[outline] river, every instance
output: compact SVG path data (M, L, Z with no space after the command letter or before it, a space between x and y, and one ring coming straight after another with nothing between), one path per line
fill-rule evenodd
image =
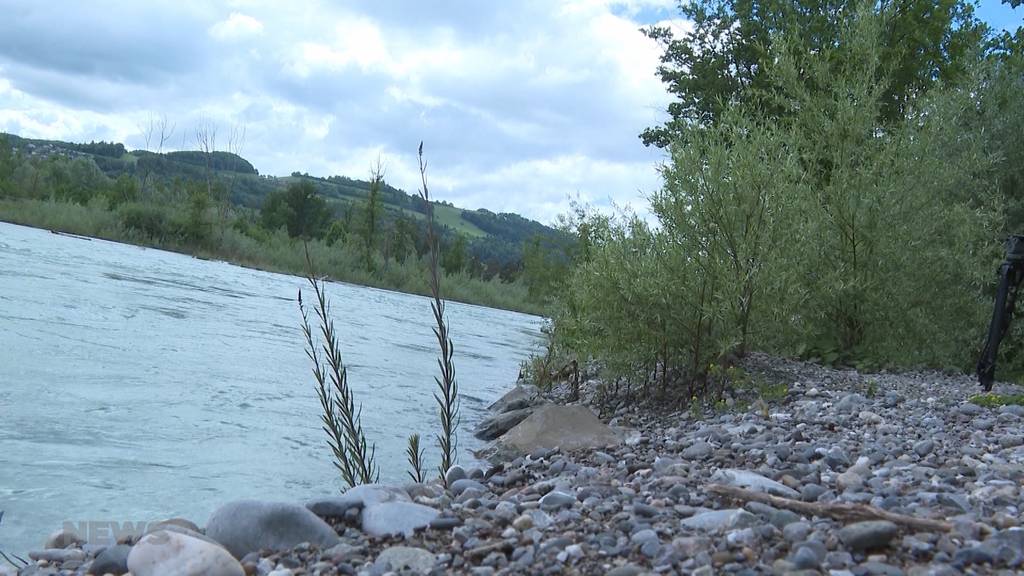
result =
M202 525L218 505L238 497L298 501L337 492L342 488L320 428L319 407L302 341L296 297L305 280L167 252L0 223L0 511L0 550L18 553L41 547L45 536L68 522L148 522L180 515ZM437 430L433 393L437 353L428 298L332 282L327 289L354 393L363 406L362 419L368 438L375 443L384 481L404 481L406 437L415 432L431 437ZM470 460L469 450L481 446L469 433L488 405L514 383L520 362L539 349L542 318L450 302L447 307L461 396L460 461ZM432 441L426 441L431 469L438 462Z

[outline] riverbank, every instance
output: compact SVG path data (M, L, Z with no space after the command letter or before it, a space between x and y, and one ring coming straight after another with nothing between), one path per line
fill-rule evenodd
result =
M524 574L829 574L837 576L871 574L1017 574L1024 569L1024 493L1024 406L982 407L966 401L979 390L971 377L938 373L864 374L753 354L746 362L746 371L785 385L785 390L764 409L703 415L687 412L652 416L621 409L612 420L623 441L603 448L566 451L540 448L487 470L451 471L449 491L437 485L411 485L404 489L368 488L306 504L334 529L325 534L299 505L283 505L271 514L263 504L229 506L214 513L203 534L186 535L188 546L212 536L242 560L237 564L220 553L224 574L359 574L376 575L406 565L406 573ZM22 574L84 573L96 550L72 544L65 562L52 561ZM246 535L246 525L300 545L276 552L256 550L272 542ZM136 545L136 567L155 555ZM1021 387L999 384L996 392L1020 395ZM409 537L378 535L408 529ZM153 550L155 534L143 540ZM141 569L135 576L161 573Z
M212 232L208 241L200 245L183 244L176 241L161 241L126 228L117 213L92 205L30 199L0 199L0 221L19 225L190 255L200 259L217 260L252 269L298 276L306 275L305 248L300 241L281 235L269 235L266 242L261 242L233 228L228 227ZM377 272L367 272L359 256L317 240L310 243L309 248L319 273L336 281L423 296L430 296L426 264L411 256L402 263L395 261L381 264ZM547 312L544 305L531 301L526 287L520 282L503 282L498 278L484 280L462 273L449 275L442 272L442 286L446 300L542 316Z

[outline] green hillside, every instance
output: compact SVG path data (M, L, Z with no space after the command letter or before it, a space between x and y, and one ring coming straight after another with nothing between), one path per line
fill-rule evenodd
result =
M343 176L318 177L296 172L284 177L263 175L246 159L228 152L215 152L209 155L199 151L178 151L159 154L143 150L127 150L123 144L102 142L80 143L22 138L11 134L2 134L16 150L26 155L40 157L55 155L91 159L108 178L115 179L123 174L137 178L166 183L177 180L205 180L208 170L228 188L231 203L258 211L267 195L302 180L312 181L337 216L357 211L365 206L370 190L370 182ZM561 244L562 234L548 226L512 213L494 213L485 209L468 210L443 202L434 201L435 219L446 229L444 234L458 234L466 239L470 254L495 270L516 266L521 261L523 244L537 236ZM414 195L385 183L378 196L387 220L403 216L419 222L425 219L425 210L420 200Z
M172 250L265 269L298 274L306 273L306 252L313 254L319 273L347 282L417 293L428 293L427 205L417 196L377 180L370 182L342 176L317 177L296 172L282 177L263 175L246 159L228 152L181 151L162 153L126 149L122 144L103 142L76 143L29 139L0 132L0 221L4 221ZM444 202L432 201L436 237L441 249L440 266L449 299L535 313L544 311L570 257L573 244L569 234L515 214L463 209Z

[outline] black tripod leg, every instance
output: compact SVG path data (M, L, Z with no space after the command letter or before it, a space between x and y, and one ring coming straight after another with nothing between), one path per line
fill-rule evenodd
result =
M994 380L996 362L1001 341L1007 332L1012 320L1017 292L1024 275L1024 271L1014 262L1004 262L1000 269L1000 279L987 339L977 366L977 373L981 386L987 391L991 390Z

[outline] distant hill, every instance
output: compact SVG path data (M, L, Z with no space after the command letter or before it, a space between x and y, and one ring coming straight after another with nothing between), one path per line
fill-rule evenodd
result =
M141 150L127 150L122 143L97 142L81 143L23 138L16 135L0 133L17 149L32 156L58 155L91 158L103 173L112 178L125 174L136 176L147 174L149 178L163 181L201 179L206 176L208 156L201 151L181 151L158 153ZM435 219L451 233L460 234L466 238L470 253L482 260L497 261L504 266L521 261L523 244L538 235L559 244L564 238L561 231L513 213L495 213L483 208L468 210L443 202L434 201ZM370 182L339 175L322 177L296 172L284 177L261 175L252 163L238 155L227 152L215 152L209 156L209 169L228 186L232 203L254 209L259 209L267 195L301 179L311 180L338 215L367 201ZM418 196L386 184L378 195L382 206L393 217L401 213L419 220L425 219L425 208Z

